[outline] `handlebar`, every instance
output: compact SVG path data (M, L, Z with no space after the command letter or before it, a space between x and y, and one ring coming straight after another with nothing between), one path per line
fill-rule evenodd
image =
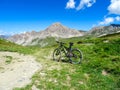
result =
M61 42L57 41L56 40L57 43L66 44L66 43Z
M60 45L67 44L63 42L55 41L58 43L60 43ZM69 42L70 46L73 46L74 43L73 42Z

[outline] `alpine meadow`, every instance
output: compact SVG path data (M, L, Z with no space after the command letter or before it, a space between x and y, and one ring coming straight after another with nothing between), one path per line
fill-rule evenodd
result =
M0 57L0 90L120 90L120 10L119 6L120 4L120 0L105 0L104 2L101 0L56 0L58 1L52 0L1 0L0 3ZM73 62L78 59L78 64Z

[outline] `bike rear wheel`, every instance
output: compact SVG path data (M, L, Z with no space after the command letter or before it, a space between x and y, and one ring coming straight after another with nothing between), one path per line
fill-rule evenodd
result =
M53 53L53 60L56 61L60 61L61 59L61 51L59 49L55 49Z
M72 54L70 58L72 63L75 64L80 64L83 58L82 52L78 49L73 49L71 52Z

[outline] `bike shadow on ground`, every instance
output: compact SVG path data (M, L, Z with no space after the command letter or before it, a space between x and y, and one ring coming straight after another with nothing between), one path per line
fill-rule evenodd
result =
M60 61L60 62L67 63L72 63L68 60L63 59L61 60Z

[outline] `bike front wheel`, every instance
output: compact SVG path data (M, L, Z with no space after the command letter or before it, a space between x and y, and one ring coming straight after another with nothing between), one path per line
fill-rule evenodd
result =
M61 51L59 49L55 49L53 53L53 60L56 61L60 61L61 59Z
M71 58L71 63L76 64L80 64L83 58L82 52L78 49L74 49L70 52L72 53Z

